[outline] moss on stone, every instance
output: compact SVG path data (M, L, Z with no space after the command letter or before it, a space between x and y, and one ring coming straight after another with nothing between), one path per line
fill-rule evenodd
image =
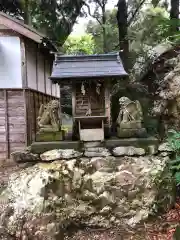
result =
M40 132L36 134L36 141L39 142L55 141L59 141L63 140L63 131L58 131L60 132Z

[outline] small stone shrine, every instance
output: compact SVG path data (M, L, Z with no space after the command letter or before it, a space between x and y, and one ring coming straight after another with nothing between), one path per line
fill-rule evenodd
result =
M60 86L69 85L72 87L72 105L73 127L73 138L74 138L83 142L104 141L105 137L110 137L111 121L110 97L111 87L114 82L127 76L127 74L124 69L119 53L92 55L84 56L86 55L74 56L63 56L57 53L52 72L51 78L54 83L60 84Z

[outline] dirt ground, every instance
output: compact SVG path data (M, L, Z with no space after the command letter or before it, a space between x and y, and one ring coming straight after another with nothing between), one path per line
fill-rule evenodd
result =
M137 226L136 229L118 228L110 229L92 229L86 228L79 230L69 229L68 233L69 234L65 236L64 240L142 240L173 240L173 234L177 225L180 224L180 202L178 199L175 206L172 210L165 214L157 218L152 220L145 224ZM0 192L7 186L8 180L11 174L16 172L29 166L29 164L17 164L9 160L5 160L7 161L2 162L0 166Z
M71 234L71 235L65 237L65 240L173 240L173 236L175 229L175 228L178 224L178 220L177 218L168 220L168 216L169 214L174 215L176 211L177 210L172 210L172 212L160 217L145 224L137 226L135 229L122 229L118 228L112 229L88 229L80 230Z

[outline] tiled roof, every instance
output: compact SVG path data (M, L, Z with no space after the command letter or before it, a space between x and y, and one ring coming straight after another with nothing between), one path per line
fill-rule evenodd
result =
M69 56L57 54L54 63L52 72L51 79L73 79L82 78L103 77L117 77L126 76L127 74L123 66L119 53L109 53L111 54L89 55L83 55L73 56L71 55Z

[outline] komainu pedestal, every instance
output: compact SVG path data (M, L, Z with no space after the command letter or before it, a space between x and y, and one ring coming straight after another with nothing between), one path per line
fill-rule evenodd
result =
M61 131L57 131L59 132L38 132L36 135L36 141L39 142L43 142L58 141L62 141L64 138L63 132Z
M142 127L143 116L142 109L139 101L131 101L129 98L125 97L121 97L119 100L120 106L120 110L117 121L117 135L119 138L123 138L142 137L146 137L147 131L146 133L146 129Z
M61 121L60 108L60 104L58 100L52 100L46 105L44 105L42 104L39 111L39 115L37 119L37 122L39 129L38 133L36 135L36 141L59 141L63 140L63 132L61 129Z

